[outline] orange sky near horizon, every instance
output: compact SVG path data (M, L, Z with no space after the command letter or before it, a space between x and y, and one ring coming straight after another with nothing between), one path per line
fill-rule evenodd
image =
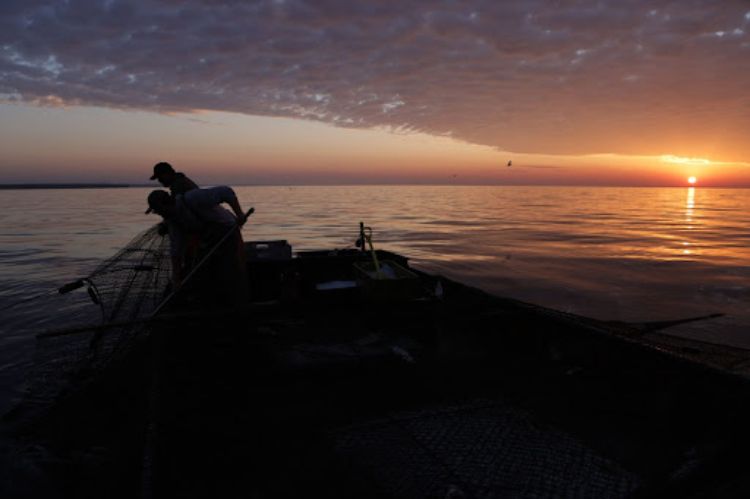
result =
M42 107L14 104L0 104L3 119L0 123L0 183L56 182L108 182L147 183L151 166L157 161L165 160L205 183L270 184L342 184L363 183L624 185L665 186L685 185L687 177L697 176L699 186L750 186L750 165L701 159L661 156L516 154L451 138L378 129L362 130L336 127L316 122L285 118L254 117L231 113L163 114L81 107Z

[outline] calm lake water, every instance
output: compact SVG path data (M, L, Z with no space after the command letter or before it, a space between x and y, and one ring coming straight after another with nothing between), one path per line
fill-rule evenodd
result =
M418 268L447 276L498 294L596 318L635 321L665 320L722 311L724 317L671 329L671 333L750 348L750 220L750 198L747 190L687 188L643 188L402 186L338 187L240 187L236 189L243 207L255 206L256 213L244 229L245 240L287 239L296 250L353 247L360 219L373 228L375 246L406 254ZM0 191L0 414L22 395L24 373L30 365L36 332L98 320L97 309L82 292L59 296L56 287L88 273L103 259L113 254L134 236L157 221L157 217L143 215L148 188L89 189Z

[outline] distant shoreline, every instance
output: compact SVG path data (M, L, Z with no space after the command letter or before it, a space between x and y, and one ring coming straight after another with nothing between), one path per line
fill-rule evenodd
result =
M604 184L600 185L582 184L480 184L468 183L464 184L458 183L449 184L439 183L399 183L357 184L336 183L326 184L292 184L260 183L250 184L238 183L231 186L236 187L360 187L396 187L400 186L423 187L523 187L558 188L564 187L571 188L635 188L639 189L650 188L662 189L667 188L685 189L689 188L704 189L748 189L750 185L728 186L713 186L667 185L663 186L645 185L610 185ZM157 184L97 183L20 183L18 184L0 184L0 190L38 190L71 189L142 188L163 188ZM207 184L206 187L220 184Z
M145 187L145 185L127 184L111 184L89 183L80 183L76 184L68 183L51 184L44 183L46 184L0 184L0 190L18 190L41 189L90 189L113 188Z

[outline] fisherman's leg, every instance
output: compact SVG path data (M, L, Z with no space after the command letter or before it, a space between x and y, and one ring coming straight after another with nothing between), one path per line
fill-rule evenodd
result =
M238 282L237 285L237 299L240 304L246 304L250 298L250 290L248 278L247 265L244 240L243 239L240 230L237 231L236 252L236 265Z
M213 279L213 290L216 298L220 300L223 306L230 307L243 307L248 301L247 281L242 238L240 233L237 229L217 250L214 256Z

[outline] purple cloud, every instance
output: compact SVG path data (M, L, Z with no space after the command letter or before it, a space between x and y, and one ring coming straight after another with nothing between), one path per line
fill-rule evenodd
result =
M727 159L748 159L750 122L750 8L745 1L572 1L532 0L520 2L410 0L367 2L337 0L205 1L5 1L0 5L0 94L6 99L34 102L57 102L160 111L216 110L311 119L346 127L383 126L450 136L511 151L544 153L721 154Z

